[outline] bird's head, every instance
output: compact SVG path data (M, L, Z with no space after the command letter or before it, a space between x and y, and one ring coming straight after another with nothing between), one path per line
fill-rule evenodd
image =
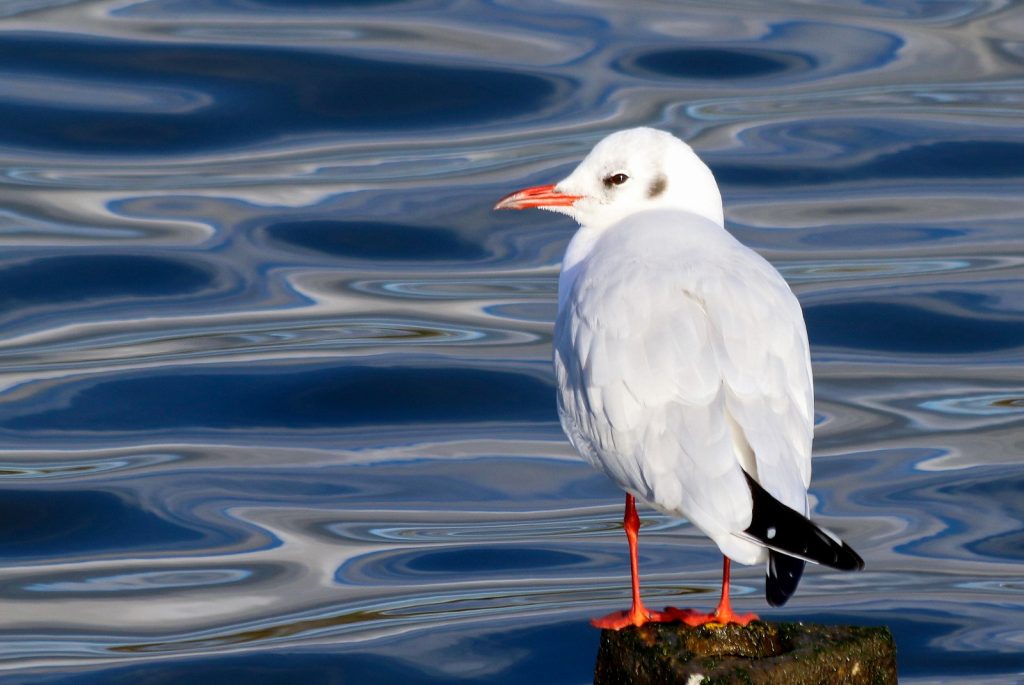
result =
M509 194L498 202L494 209L522 209L535 207L570 215L584 228L603 229L634 213L650 209L676 209L699 214L723 226L723 215L721 197L712 173L687 144L667 132L649 128L634 128L613 133L601 140L569 176L556 184L532 187Z

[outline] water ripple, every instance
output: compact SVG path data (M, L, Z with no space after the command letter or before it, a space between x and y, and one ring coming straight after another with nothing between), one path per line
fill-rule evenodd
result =
M805 306L812 344L818 421L812 501L814 517L852 542L869 564L861 575L811 568L786 609L764 609L762 568L735 568L735 603L777 619L890 624L899 643L901 682L1014 682L1021 669L1020 437L1024 351L1019 185L1023 176L1021 11L1011 3L757 3L601 5L595 3L282 0L16 0L0 7L0 117L0 408L4 622L0 669L12 683L330 681L340 672L356 682L588 682L596 643L585 618L629 603L628 560L620 528L621 492L575 457L559 431L552 392L550 341L559 260L573 228L562 216L490 212L496 199L520 186L556 182L608 131L633 125L660 125L687 137L721 180L729 229L780 267ZM641 557L645 597L652 605L714 605L720 564L716 548L688 524L643 509Z

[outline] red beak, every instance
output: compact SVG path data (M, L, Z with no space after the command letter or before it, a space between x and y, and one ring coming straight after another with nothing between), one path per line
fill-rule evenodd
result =
M571 206L582 197L569 195L556 191L554 185L544 185L532 187L517 191L505 196L494 206L494 210L511 209L519 209L560 206Z

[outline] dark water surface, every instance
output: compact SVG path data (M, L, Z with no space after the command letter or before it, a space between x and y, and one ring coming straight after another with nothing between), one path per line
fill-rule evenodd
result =
M676 3L207 0L16 0L0 4L0 674L3 683L588 683L599 637L585 619L629 602L618 490L574 457L557 428L549 361L558 261L574 226L554 214L491 213L495 199L523 185L557 181L608 131L641 124L667 128L692 141L721 181L729 228L783 270L806 308L817 383L815 516L858 548L869 568L853 576L814 567L783 611L765 607L760 568L736 569L736 604L773 619L891 625L899 643L901 683L1015 683L1024 675L1024 468L1024 241L1024 8L1004 2ZM714 547L688 525L646 511L641 560L649 603L710 607L716 599L720 560Z

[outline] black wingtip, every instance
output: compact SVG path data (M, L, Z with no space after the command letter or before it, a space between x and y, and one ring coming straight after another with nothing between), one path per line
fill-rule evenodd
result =
M743 532L773 550L803 560L815 562L843 571L863 570L864 561L849 545L821 528L798 512L781 503L773 497L751 477L745 474L753 499L752 524Z
M767 603L774 607L783 606L794 593L800 581L805 565L803 560L774 551L770 549L766 578L765 590Z

